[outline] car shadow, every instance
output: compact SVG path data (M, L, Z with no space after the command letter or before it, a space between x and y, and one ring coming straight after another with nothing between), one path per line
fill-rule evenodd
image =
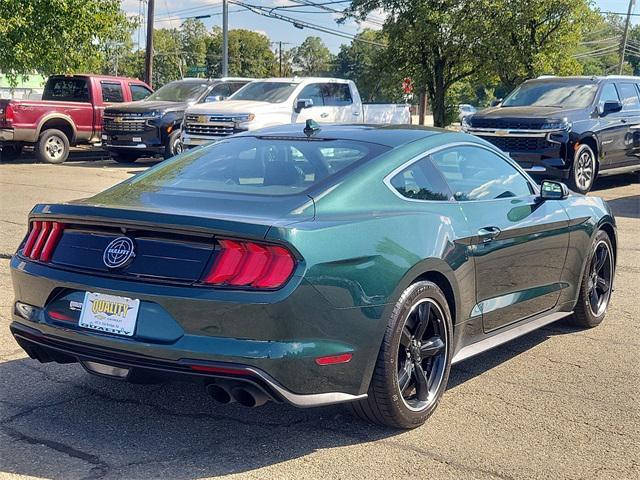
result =
M155 157L142 157L135 162L125 163L119 163L112 159L109 153L98 149L92 149L78 148L71 151L67 160L63 165L67 166L93 168L101 168L105 167L121 169L129 169L135 167L150 167L160 163L162 159ZM19 157L13 160L0 162L0 165L34 164L41 163L32 152L27 151Z
M582 330L574 327L565 322L560 321L534 331L488 351L463 361L453 366L452 366L448 385L448 389L453 389L462 384L533 348L554 336L571 334Z
M590 192L597 192L603 190L639 183L640 174L636 173L630 173L626 174L614 175L602 177L597 178Z
M632 195L630 196L607 200L607 202L613 212L614 216L619 217L636 218L640 218L640 195Z
M400 431L367 424L351 416L343 406L297 409L287 405L272 403L253 409L232 405L218 405L206 395L201 383L172 381L158 385L136 385L87 375L79 365L40 364L29 358L0 363L0 473L57 479L117 477L191 479L245 472L308 455L317 450L370 442L397 435Z

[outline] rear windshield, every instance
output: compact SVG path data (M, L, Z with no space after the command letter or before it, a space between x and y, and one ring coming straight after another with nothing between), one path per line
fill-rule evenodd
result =
M42 100L67 101L70 102L89 102L90 98L87 78L75 77L52 77L46 83L42 97Z
M246 85L228 99L233 100L262 101L272 103L281 103L288 99L298 85L298 83L274 82L253 82Z
M222 140L190 152L171 161L163 163L133 180L133 184L144 188L159 189L176 189L184 191L241 193L248 194L283 195L300 193L350 166L364 162L389 150L386 146L348 140L319 140L243 137L235 137Z
M593 101L597 88L597 84L589 81L575 81L577 82L559 81L555 82L549 81L543 82L526 82L518 87L502 102L502 106L507 107L525 106L548 107L577 108L583 108L589 106Z

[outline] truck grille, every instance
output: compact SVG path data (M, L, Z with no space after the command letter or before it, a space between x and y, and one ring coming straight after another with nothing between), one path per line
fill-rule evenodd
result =
M550 142L544 137L519 137L515 136L501 137L476 135L488 141L500 149L506 152L520 152L541 150L551 148L557 148L558 144Z
M233 126L234 118L229 116L215 115L195 115L191 114L186 116L185 129L186 133L194 135L213 136L229 136L240 131Z
M546 121L545 119L527 119L507 118L503 119L483 118L470 118L471 128L511 129L537 130L544 128Z
M146 120L137 119L126 116L117 116L109 117L105 116L104 119L103 129L108 132L144 132L146 125Z

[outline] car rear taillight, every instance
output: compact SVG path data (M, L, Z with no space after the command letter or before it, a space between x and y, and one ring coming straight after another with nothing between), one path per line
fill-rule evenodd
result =
M22 255L31 259L45 262L49 262L62 235L64 230L64 224L58 222L44 221L33 221L31 225L30 231L22 251Z
M214 285L239 286L247 286L259 289L273 289L281 287L291 276L295 268L296 262L290 251L282 246L263 244L254 242L235 240L219 240L220 250L211 269L203 280L204 283Z
M14 120L14 113L12 105L8 103L3 106L0 106L0 123L10 127Z

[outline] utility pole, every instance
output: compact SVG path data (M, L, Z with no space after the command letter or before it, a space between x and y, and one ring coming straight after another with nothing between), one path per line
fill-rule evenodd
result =
M628 32L630 23L630 19L631 15L635 2L635 0L630 0L624 30L619 63L619 74L621 75L623 71L623 66L626 49L628 38Z
M146 48L145 55L145 82L150 86L152 86L153 62L153 40L154 20L155 0L148 0L147 23Z
M223 22L223 32L222 53L222 77L228 77L228 0L223 0L223 8L222 12Z
M283 76L282 65L283 58L282 45L282 41L280 41L278 42L279 46L279 76L281 77Z

